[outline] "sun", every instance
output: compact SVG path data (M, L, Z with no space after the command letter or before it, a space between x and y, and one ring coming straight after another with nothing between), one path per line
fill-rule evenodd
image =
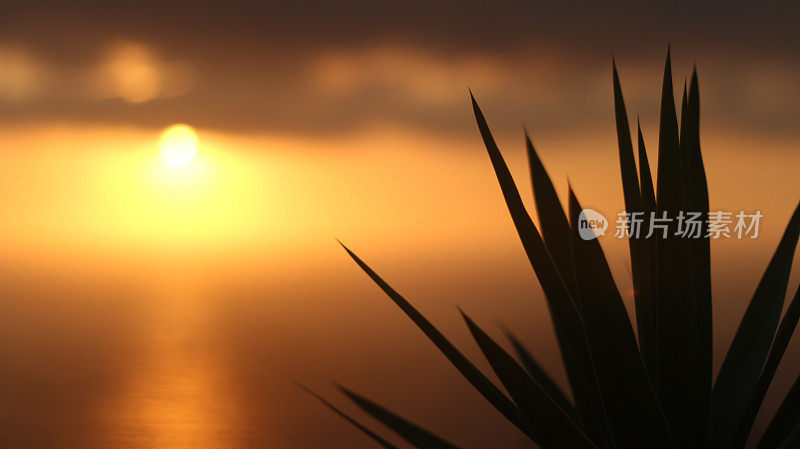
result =
M198 140L197 135L193 128L184 124L178 124L168 127L162 134L160 140L160 150L163 161L170 167L181 167L186 165L194 159L197 153Z

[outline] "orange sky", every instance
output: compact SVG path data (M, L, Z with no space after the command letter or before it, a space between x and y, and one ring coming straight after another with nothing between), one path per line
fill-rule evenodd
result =
M543 298L521 250L472 117L467 88L476 94L528 204L531 198L521 129L526 125L563 199L570 181L584 205L613 217L623 209L611 97L611 52L615 53L631 118L641 116L650 162L655 173L658 104L665 42L672 40L676 81L698 66L702 101L702 141L713 210L763 212L760 238L712 243L717 353L720 357L798 199L800 90L796 10L755 10L737 3L721 14L656 7L642 23L607 1L579 10L564 6L486 7L469 1L455 9L418 2L377 12L355 0L332 17L323 3L310 2L311 14L288 5L167 7L153 18L143 5L65 10L47 2L12 5L0 37L0 417L14 431L0 436L0 447L211 449L369 447L359 435L290 385L293 378L328 393L331 379L370 395L468 447L523 447L522 438L480 400L423 338L346 257L335 239L348 243L471 355L479 355L453 307L458 303L488 327L499 321L518 331L557 376L562 375ZM193 126L198 136L198 156L185 167L168 167L161 158L159 144L164 129L179 122ZM608 235L602 241L622 292L630 291L626 243ZM621 38L613 24L653 33L639 42ZM772 398L788 387L790 370L781 370ZM798 360L794 343L785 360ZM800 282L796 268L790 286Z

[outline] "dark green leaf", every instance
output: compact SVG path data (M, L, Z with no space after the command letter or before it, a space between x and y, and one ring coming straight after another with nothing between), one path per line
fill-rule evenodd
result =
M760 377L755 391L739 427L733 448L743 448L745 445L760 407L792 336L800 317L800 286L796 292L781 322Z
M645 216L649 216L650 212L656 211L656 203L654 187L642 132L637 118L638 141L639 173L641 185L641 190L643 210L645 212Z
M679 212L686 212L686 205L677 120L674 100L670 56L668 52L665 64L659 134L656 218L667 217L667 235L663 236L660 230L655 230L654 236L656 249L656 289L658 360L658 390L661 403L679 448L697 449L697 426L701 419L698 415L696 389L697 313L691 278L691 252L689 240L676 235Z
M572 404L566 395L551 377L547 373L541 365L537 362L535 358L516 337L514 334L507 330L505 330L506 335L526 370L545 391L574 421L578 421L577 414Z
M619 151L619 155L623 189L626 211L640 211L642 208L640 191L630 131L627 114L618 73L615 63L612 63L614 100L616 127Z
M579 312L538 231L527 212L508 168L494 140L483 115L473 96L472 104L478 126L497 178L508 209L527 256L545 294L551 317L578 412L585 430L593 441L608 441L607 421L597 386L582 320Z
M638 284L634 283L637 323L641 353L648 373L655 387L658 373L657 364L658 360L656 327L657 319L655 299L655 240L651 238L644 238L649 227L651 213L655 212L656 205L654 188L653 184L642 131L637 118L639 168L642 202L641 228L637 232L641 233L638 239L641 253L637 261L638 270L640 278Z
M543 238L547 248L572 297L574 297L576 292L574 270L569 247L570 230L567 218L552 182L526 131L525 136L534 195L535 201Z
M355 427L367 435L382 446L388 449L398 449L397 447L381 437L336 407L317 393L301 384L297 383L295 384L319 400L330 409L353 425Z
M779 447L778 449L797 449L800 445L800 423L798 423L783 443Z
M584 240L579 234L578 218L582 209L570 188L570 219L572 226L572 246L580 301L593 361L600 390L617 449L638 449L675 448L673 439L637 348L635 337L628 315L599 243L596 239Z
M521 430L533 438L527 423L522 414L512 402L490 381L432 324L404 298L390 286L355 254L342 244L344 248L353 259L367 274L403 311L425 334L472 385L496 408L508 419Z
M684 137L685 128L687 113L687 87L686 80L684 80L683 92L682 94L680 124L680 140L682 141Z
M651 275L648 265L647 247L648 242L633 230L628 240L629 246L634 293L634 297L640 349L642 357L649 372L654 373L656 360L655 320L651 286ZM643 212L643 205L627 114L616 64L612 62L614 101L620 167L626 212L633 218ZM628 224L630 232L633 225L632 220Z
M403 418L370 400L347 389L339 385L340 390L352 400L367 413L384 424L417 448L424 449L458 449L456 446Z
M700 116L698 76L695 69L692 76L688 98L681 123L681 139L680 143L686 198L686 210L693 212L700 212L702 219L700 230L701 238L689 238L690 265L692 284L697 326L696 341L695 391L697 418L695 445L704 445L708 437L708 417L710 412L713 360L713 336L710 255L710 240L707 234L708 226L707 216L709 211L709 202L707 182L700 144L699 127Z
M796 449L797 445L783 444L786 443L797 443L798 439L797 430L800 425L800 377L798 377L782 402L755 449L783 449L787 447L792 449Z
M506 389L522 411L529 417L539 445L548 449L571 449L575 448L596 449L596 447L581 430L535 380L503 349L470 319L467 315L462 312L469 329L488 361Z
M713 390L711 422L711 438L712 448L729 448L756 389L760 376L777 328L783 306L794 253L800 233L800 204L794 212L779 244L748 306L725 358Z

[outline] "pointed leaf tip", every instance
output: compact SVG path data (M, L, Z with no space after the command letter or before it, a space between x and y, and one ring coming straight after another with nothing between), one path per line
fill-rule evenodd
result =
M500 412L517 427L525 433L531 436L529 425L525 420L518 408L460 352L447 338L410 303L387 283L373 270L364 262L353 253L347 250L353 259L360 267L414 323L445 356L470 384L477 390Z
M358 262L360 262L360 258L344 244L344 243L337 239L337 241L348 254L348 255L354 259Z
M297 386L318 400L324 405L338 415L383 447L389 449L398 449L397 447L378 435L374 432L338 408L316 392L296 381L291 381Z
M351 400L364 411L382 423L415 447L422 449L458 449L458 447L450 443L442 438L411 422L375 402L344 387L340 386L340 390Z
M711 423L712 438L721 446L732 447L731 443L753 396L758 387L758 382L778 328L787 288L796 247L800 236L800 203L794 211L773 255L752 297L725 357L713 389Z
M536 443L543 447L563 447L589 449L597 449L596 445L592 443L582 430L536 380L531 377L514 359L467 315L463 314L466 323L473 337L497 376L517 404L530 420L537 433Z
M521 342L512 331L507 328L503 323L498 323L498 327L502 330L506 337L511 343L520 361L525 369L534 379L574 422L580 422L575 407L564 392L536 360L532 354Z

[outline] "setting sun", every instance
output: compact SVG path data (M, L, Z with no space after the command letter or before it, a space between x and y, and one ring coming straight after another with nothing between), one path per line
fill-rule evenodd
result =
M197 152L197 136L193 128L187 125L180 124L171 126L164 131L160 140L161 157L167 165L173 167L179 167L184 166L193 160Z
M105 8L94 2L0 0L0 449L400 449L800 449L800 53L800 2L677 2L602 0L591 2L503 1L242 1L214 2L124 1Z

